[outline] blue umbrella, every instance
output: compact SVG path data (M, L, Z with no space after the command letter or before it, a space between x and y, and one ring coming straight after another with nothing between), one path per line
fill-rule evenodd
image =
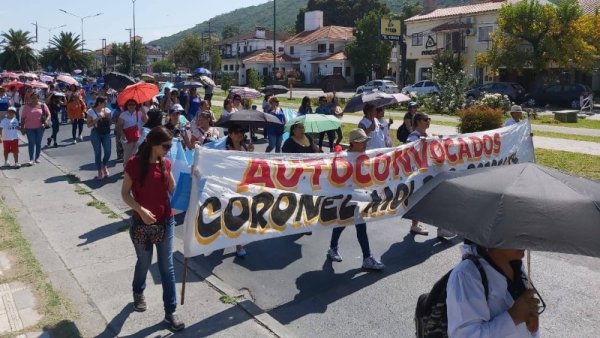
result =
M194 69L194 73L199 74L207 75L211 75L211 73L208 69L201 67Z

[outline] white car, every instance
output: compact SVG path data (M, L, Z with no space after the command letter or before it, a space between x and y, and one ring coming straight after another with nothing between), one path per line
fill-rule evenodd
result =
M376 89L382 92L389 93L398 93L399 89L397 85L393 82L388 80L374 80L360 86L356 89L356 94L360 94L364 92L370 92Z
M417 96L426 94L435 93L439 93L439 86L432 81L428 80L423 80L425 81L420 81L412 85L407 86L402 89L401 93L409 94L414 92Z

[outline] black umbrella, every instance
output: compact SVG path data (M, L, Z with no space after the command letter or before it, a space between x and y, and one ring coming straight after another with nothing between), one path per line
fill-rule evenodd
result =
M403 217L415 219L452 231L485 247L514 248L558 252L600 257L600 183L571 175L531 163L441 173L427 183L410 198L412 207Z
M203 87L205 86L202 82L194 81L183 81L175 84L174 87L178 89L182 89L187 88L187 89Z
M282 122L276 117L274 115L255 110L241 110L234 113L228 115L228 116L217 121L216 126L219 127L228 128L233 125L238 125L248 129L253 128L262 128L272 126L280 126L283 128Z
M119 92L129 85L135 84L137 82L132 78L125 74L117 72L110 72L104 76L104 81L109 87L114 89Z
M288 89L285 87L281 85L270 85L265 87L260 91L266 95L275 95L284 94L288 92Z
M351 98L344 109L344 112L353 112L362 111L364 107L367 103L371 103L376 107L382 107L387 106L401 102L405 102L410 101L410 97L400 93L390 94L383 92L376 91L376 92L363 93L355 96Z

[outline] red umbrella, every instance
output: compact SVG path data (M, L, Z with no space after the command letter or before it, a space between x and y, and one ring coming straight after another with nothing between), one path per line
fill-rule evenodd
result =
M44 83L39 81L34 80L26 83L24 84L27 86L29 86L33 88L46 89L48 88L48 85Z
M75 79L69 76L65 75L60 75L56 77L56 80L66 83L70 85L79 85L79 82Z
M2 85L5 89L6 88L16 87L18 89L24 86L24 83L23 83L19 81L12 81L10 82L5 83Z
M143 82L139 82L128 86L118 95L117 99L117 103L122 106L126 104L126 101L133 100L139 104L146 102L153 99L160 92L157 86L153 84Z

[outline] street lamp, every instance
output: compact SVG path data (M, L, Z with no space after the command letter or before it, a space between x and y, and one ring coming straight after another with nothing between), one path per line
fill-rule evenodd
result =
M101 15L104 13L97 13L93 15L90 15L82 17L75 14L69 12L63 9L59 9L59 11L63 12L70 15L80 19L81 21L81 50L83 53L84 49L84 37L83 32L84 20L88 18L96 17Z
M133 59L135 58L135 41L136 37L135 28L136 28L135 21L135 4L136 0L132 0L133 8L133 41L131 46L132 50L132 67L135 67L135 63ZM134 70L132 68L132 75L134 74Z
M34 24L37 28L38 27L48 30L48 48L50 48L51 35L51 31L56 29L66 27L66 25L64 24L60 26L51 27L47 27L40 25L32 23L33 26Z

